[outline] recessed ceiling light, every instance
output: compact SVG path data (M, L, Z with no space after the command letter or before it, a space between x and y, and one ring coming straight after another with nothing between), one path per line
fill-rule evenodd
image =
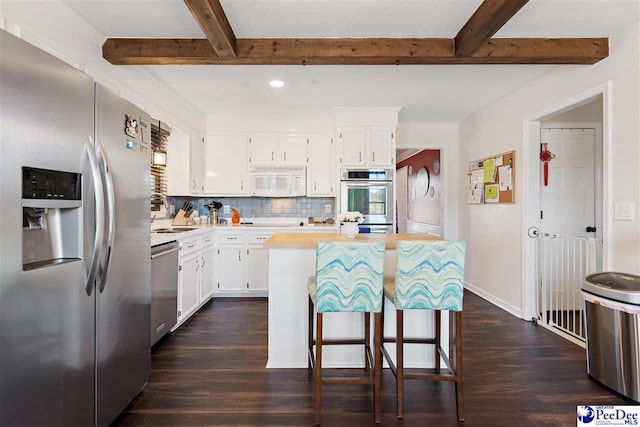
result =
M273 80L269 82L270 86L278 88L284 86L284 82L280 80Z

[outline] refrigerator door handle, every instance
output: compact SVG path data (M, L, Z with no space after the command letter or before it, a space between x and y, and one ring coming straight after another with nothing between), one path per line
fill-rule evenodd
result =
M92 257L87 277L85 288L87 295L90 296L94 287L100 258L100 254L104 235L104 196L102 179L99 168L93 140L90 135L85 145L85 151L88 159L94 186L96 211L95 220L95 233Z
M99 283L99 290L101 293L105 290L107 275L112 257L112 251L115 235L115 196L113 178L109 161L102 140L100 140L97 148L98 160L100 161L105 184L106 194L106 209L102 208L106 216L106 248L106 252L104 264L102 267Z

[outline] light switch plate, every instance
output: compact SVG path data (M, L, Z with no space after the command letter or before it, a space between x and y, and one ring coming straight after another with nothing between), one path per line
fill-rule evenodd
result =
M631 221L635 220L634 203L615 203L614 208L614 218L617 220L627 220Z
M230 211L230 206L228 205L224 205L224 213L229 213Z

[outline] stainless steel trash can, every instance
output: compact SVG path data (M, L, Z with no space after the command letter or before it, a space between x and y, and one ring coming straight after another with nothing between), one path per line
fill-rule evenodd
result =
M640 277L622 273L604 272L587 276L582 282L582 294L584 303L587 361L587 373L593 379L616 392L635 401L640 401Z

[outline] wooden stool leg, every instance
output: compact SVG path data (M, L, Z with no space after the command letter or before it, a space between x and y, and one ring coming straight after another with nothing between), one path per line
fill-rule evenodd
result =
M374 313L374 324L375 322L374 331L374 423L379 424L381 423L381 388L382 366L382 354L381 350L383 330L382 329L382 313Z
M369 361L368 354L371 350L370 349L370 312L364 312L364 348L365 346L364 352L365 372L370 374L371 367Z
M308 299L308 353L309 351L308 358L308 375L311 376L313 372L312 360L314 343L313 333L314 319L314 306L310 296Z
M320 425L321 405L322 370L322 342L323 336L322 332L323 326L323 313L316 313L316 348L315 379L315 425Z
M435 373L440 375L440 368L441 366L439 350L441 347L441 311L437 309L434 313L434 317L435 321L434 324L435 332L434 336L435 338L434 353Z
M404 379L403 364L404 366L403 357L403 310L396 309L397 324L396 327L396 374L397 414L397 418L402 419L404 410Z
M458 310L455 314L455 366L456 376L457 378L455 382L456 399L457 415L459 420L464 421L463 385L462 353L462 312Z

